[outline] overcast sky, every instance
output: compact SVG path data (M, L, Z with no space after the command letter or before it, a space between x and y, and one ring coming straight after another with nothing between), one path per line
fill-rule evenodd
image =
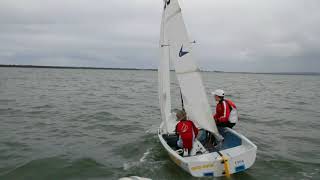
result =
M157 68L159 59L159 33L162 9L162 0L0 0L0 64L21 64L44 65L107 67L148 68ZM180 0L187 28L191 39L198 41L194 48L194 56L201 69L229 71L273 72L320 72L320 0Z

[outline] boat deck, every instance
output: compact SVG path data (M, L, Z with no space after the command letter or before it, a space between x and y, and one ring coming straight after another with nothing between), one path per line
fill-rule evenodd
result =
M232 133L224 128L220 128L222 129L219 129L219 133L224 137L224 140L220 147L214 146L215 144L215 140L210 140L209 135L207 134L203 141L200 141L203 146L211 153L212 152L216 152L217 150L221 151L222 150L231 148L239 146L242 144L241 138ZM170 147L174 150L182 149L177 146L177 144L178 136L175 134L171 134L167 135L162 135L165 140Z

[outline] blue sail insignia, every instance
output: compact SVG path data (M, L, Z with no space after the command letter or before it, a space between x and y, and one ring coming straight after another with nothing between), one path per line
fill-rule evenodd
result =
M188 51L183 51L183 45L182 45L180 50L179 53L179 57L181 57L189 53Z

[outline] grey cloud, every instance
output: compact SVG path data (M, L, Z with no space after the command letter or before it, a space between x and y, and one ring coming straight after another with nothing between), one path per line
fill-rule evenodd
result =
M209 6L205 6L201 3L197 3L197 6L192 6L185 4L185 13L188 17L186 20L190 26L190 30L194 38L199 40L201 48L196 50L201 58L201 64L208 64L211 68L219 70L243 71L314 71L319 72L320 68L315 68L307 63L311 61L319 67L320 61L317 62L320 56L319 52L320 42L316 35L320 33L320 14L316 9L320 4L318 1L295 1L283 0L279 2L274 0L266 1L235 1L228 0L224 1L211 1ZM313 54L312 59L309 55ZM300 69L295 67L301 67Z
M158 48L159 30L162 7L162 0L109 0L105 1L97 0L30 0L26 1L10 0L1 0L0 5L0 63L11 64L69 65L76 66L131 67L156 68L159 60L159 52ZM259 1L245 0L205 0L193 1L183 0L181 2L186 24L192 39L198 42L194 48L195 57L200 67L212 70L239 71L313 71L320 72L319 50L320 44L318 36L320 32L320 13L318 9L320 2L316 0L301 1L297 0L263 0Z

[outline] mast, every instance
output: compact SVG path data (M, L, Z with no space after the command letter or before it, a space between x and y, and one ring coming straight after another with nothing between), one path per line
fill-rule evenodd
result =
M180 96L181 100L182 110L185 111L183 99L182 93L180 88Z

